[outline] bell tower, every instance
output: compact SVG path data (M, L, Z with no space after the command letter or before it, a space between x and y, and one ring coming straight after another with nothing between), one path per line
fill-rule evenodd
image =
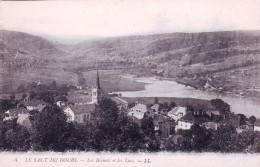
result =
M100 85L99 74L97 70L96 84L93 88L92 86L92 103L94 104L98 104L103 95L103 93Z

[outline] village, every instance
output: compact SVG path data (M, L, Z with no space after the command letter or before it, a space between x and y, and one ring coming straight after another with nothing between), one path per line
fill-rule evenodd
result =
M137 101L129 102L118 94L105 94L102 89L98 72L97 70L96 85L91 88L89 87L84 89L83 86L75 86L67 85L68 94L63 92L55 97L55 99L46 99L46 96L39 100L32 92L28 93L12 94L9 98L17 101L16 105L11 107L10 109L5 110L1 120L5 121L17 119L17 123L24 126L29 129L32 127L31 117L38 113L44 111L47 107L53 103L59 107L67 116L67 122L76 122L80 124L84 124L89 123L95 110L95 106L99 104L99 101L103 98L111 98L117 105L120 112L126 115L141 127L141 121L146 118L152 118L155 134L158 139L166 139L172 137L178 137L180 136L175 134L180 130L189 130L195 124L213 131L217 131L219 127L226 125L231 126L236 129L237 133L241 133L244 131L260 131L260 119L257 119L253 116L248 118L242 114L235 114L231 112L227 104L220 99L211 100L214 107L209 110L196 110L191 106L177 106L173 100L170 104L166 103L160 103L160 98L154 97L154 104L146 104ZM41 82L37 82L35 86L40 86ZM51 86L57 87L55 82ZM55 92L58 94L61 92Z

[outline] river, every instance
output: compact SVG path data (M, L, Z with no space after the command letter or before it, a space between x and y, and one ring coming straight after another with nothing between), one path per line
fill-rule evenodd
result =
M149 77L145 78L136 78L135 80L138 82L145 83L145 90L137 91L127 91L115 92L117 93L121 93L123 97L171 97L190 98L194 98L210 100L212 99L219 98L231 105L231 111L235 113L240 113L249 116L253 115L258 118L260 118L260 99L246 98L233 96L231 95L212 92L203 91L187 86L178 83L174 81L163 79L158 79L154 77Z

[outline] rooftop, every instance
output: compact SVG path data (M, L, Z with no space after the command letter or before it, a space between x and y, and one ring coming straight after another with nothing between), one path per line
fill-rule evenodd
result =
M180 121L184 121L194 123L199 123L208 122L212 122L212 120L211 120L206 116L198 116L194 115L190 112L188 113L179 119Z
M41 111L48 105L44 104L40 104L36 106L35 110Z
M119 97L112 97L113 102L114 100L117 104L121 104L126 105L129 103L127 101Z
M160 122L170 121L170 118L164 115L156 114L155 113L154 118L153 120L154 124L158 124Z
M19 114L24 114L29 112L25 109L26 108L20 107L16 108L10 109L5 113L7 113L11 116L17 116Z
M186 108L185 107L176 107L174 108L167 113L170 114L176 114L182 112L180 113L184 113L186 110Z
M159 111L161 109L161 105L159 104L154 104L151 108L152 110Z
M29 118L30 115L28 114L22 114L18 117L17 122L17 123L24 126L28 128L30 128L32 124L31 123L30 119Z
M193 123L197 123L197 121L194 116L193 116L191 112L188 113L179 119L181 121L185 121Z
M222 124L230 124L235 127L238 127L240 124L240 116L238 115L231 114L227 115L225 119L221 119L219 123Z
M70 109L76 114L87 113L93 112L95 109L95 105L93 104L87 104L85 105L71 105L67 106L71 108Z

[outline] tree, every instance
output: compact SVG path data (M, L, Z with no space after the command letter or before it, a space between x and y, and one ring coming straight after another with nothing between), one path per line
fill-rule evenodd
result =
M237 114L240 118L240 125L246 125L246 121L248 121L248 118L243 114Z
M252 115L253 116L249 117L249 122L254 125L255 121L256 121L256 117Z
M51 89L56 89L57 88L57 84L56 81L53 81L50 86Z
M32 111L28 111L31 116L34 116L38 114L40 112L37 110L30 110Z
M58 96L56 100L57 101L67 102L69 100L65 97L67 96Z
M183 138L183 142L182 140L181 146L177 147L182 151L194 151L201 152L207 149L208 146L210 142L211 136L212 135L210 131L196 124L192 126L191 125L191 129L182 131L178 131L178 134L182 136Z
M244 131L241 133L237 134L236 140L233 142L234 148L233 152L240 152L238 153L244 152L248 152L249 150L252 146L254 144L255 132L251 131Z
M213 106L217 109L226 113L230 113L230 105L226 103L221 99L213 99L210 101L212 106Z
M209 143L208 149L209 151L218 152L234 152L234 141L236 141L237 135L236 129L231 126L221 126L218 130L213 133L210 144Z
M256 131L255 133L254 131L254 139L251 149L250 147L250 152L259 153L260 153L260 132Z
M20 84L17 89L18 94L19 93L23 93L26 89L24 85L22 84Z
M27 94L23 93L22 96L22 100L24 100L27 96Z
M36 94L34 91L30 91L29 95L29 99L32 100L35 98Z
M190 105L188 105L186 106L187 110L187 111L191 111L193 113L194 112L194 108Z
M42 100L50 104L53 104L54 102L54 98L51 94L50 96L46 95L44 96L43 96Z
M145 150L153 152L156 151L160 150L159 149L159 145L160 145L158 140L156 139L155 134L155 130L153 120L151 117L145 116L141 121L141 130L143 131L145 138L144 137L144 142Z
M139 126L123 113L120 114L117 107L115 102L108 98L103 98L97 106L95 111L93 114L93 128L91 131L91 137L92 141L89 143L95 151L100 151L104 150L109 151L135 151L140 150L143 146L143 136L140 132Z
M15 96L16 95L12 94L10 96L10 101L13 102L15 101Z
M155 137L155 133L153 119L150 117L146 117L148 116L144 117L141 121L141 128L146 136L151 138L154 139Z
M33 150L38 151L60 151L73 150L76 148L75 143L78 143L77 142L73 140L75 139L73 135L74 130L72 124L67 122L67 118L65 114L57 107L56 106L52 106L50 107L36 115L35 120L33 123L32 135L31 137Z
M173 101L171 101L169 107L172 108L176 107L176 103Z
M3 115L5 111L10 109L16 106L8 99L0 99L0 117L2 117L2 113Z
M163 108L168 109L169 107L168 103L166 102L165 102L162 104Z
M132 102L128 104L128 108L131 108L135 106L135 102Z
M157 97L155 97L154 102L154 104L158 104L159 102L159 101Z
M12 120L5 121L0 123L1 124L0 129L1 138L0 138L2 146L3 149L17 151L26 151L30 149L30 134L27 128L16 123L16 119Z

